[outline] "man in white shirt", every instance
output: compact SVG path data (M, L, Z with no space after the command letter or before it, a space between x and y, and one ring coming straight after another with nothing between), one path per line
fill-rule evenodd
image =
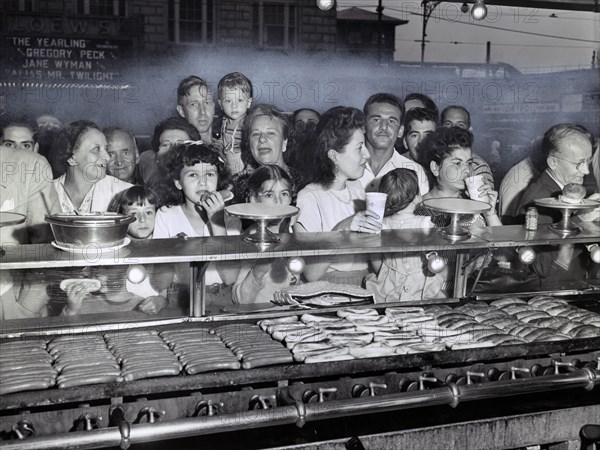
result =
M0 231L0 245L7 254L18 252L18 244L45 243L53 240L49 225L45 220L45 215L60 212L57 196L52 186L52 171L48 162L44 157L36 153L38 147L32 127L28 124L13 121L0 130L0 159L2 167L0 186L0 212L5 213L8 219L10 212L24 216L23 223L16 223L2 227ZM33 281L40 279L40 274L33 271L0 270L0 322L5 320L41 317L47 314L46 305L48 298L45 284Z
M203 79L192 75L180 81L177 91L177 110L180 116L196 128L200 134L202 142L209 144L215 144L212 131L215 108L215 104L213 92L211 92L208 83Z
M379 93L371 96L367 101L363 109L365 116L365 143L370 155L370 159L367 163L364 174L359 180L367 192L377 191L381 177L396 168L405 168L416 172L419 180L419 188L422 196L429 191L429 184L424 170L419 164L399 154L394 147L396 141L403 133L403 122L404 109L403 105L397 97L391 94Z
M31 243L45 243L53 240L49 225L45 221L45 215L60 211L57 197L52 186L52 171L49 164L45 158L36 153L38 146L31 126L24 123L12 122L0 130L0 155L2 167L0 186L0 211L17 213L26 216L25 223L2 227L0 234L0 240L3 245L10 243L26 244Z

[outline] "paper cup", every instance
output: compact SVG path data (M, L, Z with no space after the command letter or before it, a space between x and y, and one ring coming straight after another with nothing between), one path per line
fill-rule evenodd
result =
M473 175L465 179L465 183L468 191L469 197L473 200L481 201L485 201L485 195L479 192L479 188L484 185L483 175Z
M366 209L375 212L379 217L380 224L383 220L385 209L386 204L387 194L383 193L374 192L366 193Z

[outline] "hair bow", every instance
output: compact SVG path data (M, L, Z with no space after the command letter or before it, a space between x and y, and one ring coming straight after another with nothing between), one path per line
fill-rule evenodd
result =
M181 142L184 144L191 145L202 145L205 143L201 140L195 140L197 141L190 140L186 140Z

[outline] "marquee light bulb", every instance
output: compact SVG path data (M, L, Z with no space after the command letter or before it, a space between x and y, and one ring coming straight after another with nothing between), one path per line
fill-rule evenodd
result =
M324 11L330 10L334 5L335 4L335 0L317 0L317 4L318 8Z
M487 14L488 11L486 6L484 0L475 0L475 3L471 10L471 14L474 19L477 20L482 20L486 18Z

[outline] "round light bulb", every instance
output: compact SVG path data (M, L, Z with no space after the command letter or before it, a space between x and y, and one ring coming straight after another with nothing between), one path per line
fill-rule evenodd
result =
M599 264L600 264L600 245L598 244L593 244L588 247L588 248L590 252L590 256L593 262Z
M486 5L482 2L476 2L474 6L472 7L471 12L473 19L478 20L482 20L486 18L487 14L487 9Z
M467 13L469 10L468 4L466 2L462 4L461 8L461 12L463 13Z
M426 255L427 261L428 259L427 265L429 271L435 274L441 273L446 267L446 263L444 259L439 256L436 252L431 252Z
M335 0L317 0L317 4L318 8L324 11L330 10L334 5L335 4Z
M525 246L527 247L520 247L517 251L519 259L522 263L527 265L531 264L535 261L537 256L535 251L530 247Z
M147 275L144 265L131 265L128 269L127 274L127 278L130 282L134 284L138 284L144 281Z
M305 262L303 258L299 257L295 257L290 259L287 266L290 273L297 275L301 274L304 270L305 266Z

